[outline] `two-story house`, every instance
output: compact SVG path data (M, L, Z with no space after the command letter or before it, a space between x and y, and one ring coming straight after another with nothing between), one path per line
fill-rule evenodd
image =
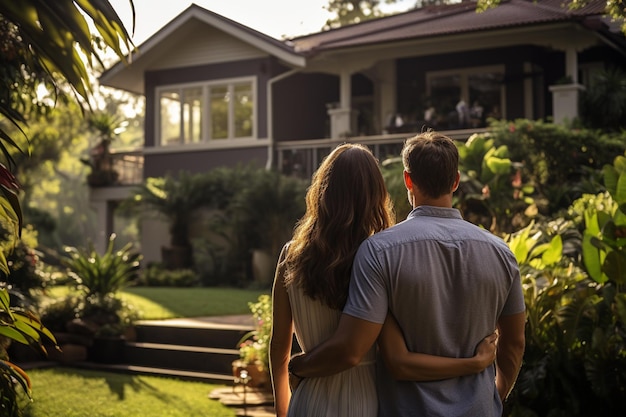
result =
M578 115L578 96L594 72L614 65L626 69L626 40L618 24L603 14L606 2L594 0L579 10L570 10L559 0L507 0L496 8L477 14L474 2L418 9L375 20L286 40L278 40L193 4L140 46L129 65L118 63L101 75L101 84L145 95L145 146L135 153L117 156L117 163L137 161L143 164L140 179L182 170L205 171L214 167L252 162L293 175L309 176L332 147L346 141L368 144L379 158L398 154L403 139L427 125L462 140L485 126L487 117L571 120ZM116 186L92 189L92 201L99 212L102 246L111 230L111 212L114 202L128 193L123 174ZM159 238L144 236L142 249L146 260L158 260L159 245L167 240L164 230ZM149 227L143 233L153 233L159 228Z

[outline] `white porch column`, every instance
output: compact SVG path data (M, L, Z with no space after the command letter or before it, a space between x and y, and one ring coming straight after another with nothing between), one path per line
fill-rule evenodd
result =
M584 86L578 84L578 76L577 53L576 49L572 47L568 47L565 52L565 57L566 75L569 79L570 83L566 84L549 86L549 89L552 94L553 108L553 117L554 123L561 124L567 121L572 121L579 116L579 96L581 91L584 91Z
M331 139L339 138L346 135L353 134L351 102L351 77L352 73L347 70L343 70L340 75L340 97L339 108L328 109L328 113L330 117L331 135Z

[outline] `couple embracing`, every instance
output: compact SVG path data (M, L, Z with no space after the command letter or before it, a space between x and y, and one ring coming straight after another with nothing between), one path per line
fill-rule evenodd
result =
M365 146L345 144L334 149L315 173L306 196L307 211L295 229L293 239L283 248L277 268L273 291L273 324L270 352L271 371L277 417L335 416L340 417L468 416L495 417L502 415L502 403L512 388L519 371L524 349L525 308L518 266L513 254L501 239L462 219L460 212L452 207L452 197L459 184L459 153L452 139L430 130L407 140L403 146L404 181L412 210L406 220L394 225L392 207L377 160ZM293 332L305 353L291 358Z

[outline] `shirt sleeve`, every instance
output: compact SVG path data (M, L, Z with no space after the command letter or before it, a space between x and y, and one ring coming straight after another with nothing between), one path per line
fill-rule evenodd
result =
M380 324L384 323L387 314L388 304L387 288L384 279L383 268L374 245L371 239L367 239L360 247L355 257L352 270L348 299L344 308L343 313L364 320Z

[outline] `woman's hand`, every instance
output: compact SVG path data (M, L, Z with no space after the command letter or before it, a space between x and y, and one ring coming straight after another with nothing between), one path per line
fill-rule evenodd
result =
M484 338L479 344L476 348L476 352L474 358L476 361L477 368L477 372L480 372L492 364L496 360L497 342L498 336L496 332L495 332L490 335Z

